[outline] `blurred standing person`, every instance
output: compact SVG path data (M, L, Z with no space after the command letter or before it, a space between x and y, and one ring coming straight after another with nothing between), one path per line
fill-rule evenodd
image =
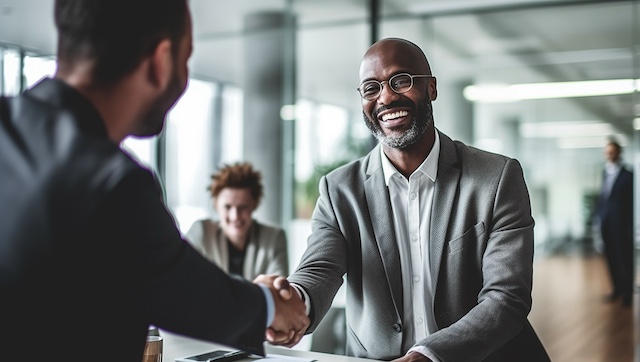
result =
M248 162L239 162L229 165L225 165L211 176L212 182L208 188L219 220L207 218L196 221L186 233L186 238L199 252L226 272L239 275L248 280L252 280L261 274L273 274L288 276L288 252L286 235L282 228L259 222L253 218L253 213L259 205L263 195L263 187L260 173Z
M604 155L605 161L602 186L597 207L597 213L600 231L604 247L604 251L612 284L612 292L605 297L606 301L612 302L621 298L624 305L629 307L632 303L634 279L633 254L633 220L633 173L625 168L622 162L622 146L615 140L611 138L604 148Z
M166 115L185 90L189 77L188 63L193 44L191 17L187 0L55 0L54 15L57 32L57 68L54 78L45 78L19 96L0 99L0 307L0 355L3 362L45 358L58 361L141 361L149 325L195 338L215 342L263 355L267 325L297 340L308 324L304 303L281 299L276 289L228 276L183 240L152 173L134 161L118 146L126 136L148 137L158 134L164 127ZM96 349L96 337L109 339L106 348ZM36 331L46 334L37 339Z

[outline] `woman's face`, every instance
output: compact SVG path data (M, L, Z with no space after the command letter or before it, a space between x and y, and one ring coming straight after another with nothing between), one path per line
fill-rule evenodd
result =
M224 188L218 195L214 202L215 207L219 217L221 226L225 235L232 241L240 242L245 240L252 223L252 214L256 207L256 204L249 190L244 188Z

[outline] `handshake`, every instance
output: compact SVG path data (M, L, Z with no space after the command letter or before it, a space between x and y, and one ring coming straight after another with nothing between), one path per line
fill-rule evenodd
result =
M285 277L274 275L263 275L258 276L254 279L253 283L265 285L270 289L273 296L275 307L275 315L271 325L266 329L265 338L270 344L292 347L301 340L310 324L306 311L306 306L304 302Z

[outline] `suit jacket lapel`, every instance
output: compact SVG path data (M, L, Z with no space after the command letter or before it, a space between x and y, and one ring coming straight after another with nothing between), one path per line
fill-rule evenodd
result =
M431 222L429 242L429 250L433 290L435 295L437 286L441 262L446 241L448 237L447 232L456 194L458 191L460 175L460 170L458 165L457 152L452 140L444 134L439 133L440 141L440 155L438 165L438 171L435 184L433 204L431 214Z
M399 251L397 244L388 189L386 186L380 158L380 146L378 145L369 153L369 162L367 168L367 175L370 175L365 182L365 193L368 207L370 211L371 222L379 252L383 263L387 280L399 319L403 314L402 282Z

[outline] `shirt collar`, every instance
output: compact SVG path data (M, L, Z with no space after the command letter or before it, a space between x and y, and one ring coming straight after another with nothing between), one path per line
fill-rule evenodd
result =
M422 172L433 182L435 182L437 174L440 149L439 133L436 130L435 135L435 140L432 148L426 158L414 173L418 171ZM383 147L380 148L382 167L386 185L388 186L390 178L396 173L399 173L393 164L389 160L383 151Z
M103 120L94 105L84 96L75 89L60 79L45 77L24 93L29 96L55 107L60 111L71 112L74 120L79 128L85 132L104 137L108 136L106 127Z
M621 168L621 164L618 162L614 163L607 161L605 164L605 169L608 174L613 174L618 172Z

